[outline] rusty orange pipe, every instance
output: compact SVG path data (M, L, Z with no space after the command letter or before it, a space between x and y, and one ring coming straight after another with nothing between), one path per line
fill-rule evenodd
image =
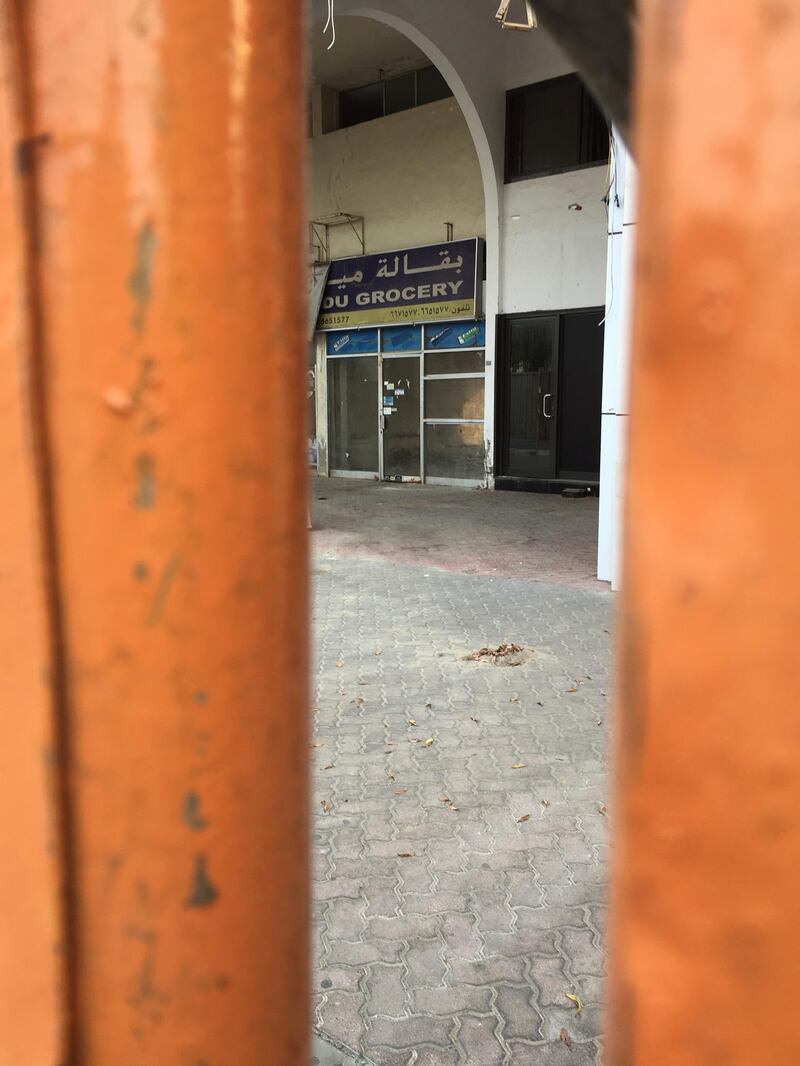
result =
M733 4L712 0L673 5L644 0L637 145L642 175L626 579L622 631L622 711L617 740L620 819L615 866L610 1032L612 1066L767 1066L800 1061L800 1015L793 1005L800 955L800 716L796 682L800 625L800 507L796 494L800 431L800 299L800 2Z
M47 561L46 497L42 490L41 441L33 416L39 405L32 363L34 342L28 304L30 256L27 235L27 191L23 172L26 148L25 105L20 91L22 43L6 6L0 5L0 157L0 312L0 464L4 500L0 531L0 720L0 853L3 873L0 879L0 1065L50 1066L60 1061L68 1035L64 889L65 871L58 766L59 733L55 698L55 633L50 615L52 581ZM8 163L17 160L17 173Z
M2 680L13 698L3 704L14 772L0 781L5 803L22 812L12 854L20 852L24 827L30 852L0 899L26 916L0 966L1 1061L28 1066L156 1066L282 1066L307 1061L307 630L301 218L303 123L300 5L239 0L229 3L37 0L14 11L1 4L25 58L21 79L2 82L0 133L7 150L20 99L27 175L0 179L0 230L16 259L3 263L0 455L7 494L20 503L5 534L2 634L17 637ZM54 730L61 743L64 829L72 845L49 856L44 845L49 795L41 754ZM15 202L28 189L36 234L20 234ZM31 411L23 387L28 372L44 385L41 411ZM5 996L19 970L26 971L25 1012ZM59 855L70 902L59 933ZM47 443L41 464L34 465L25 447L27 436ZM52 558L53 595L47 603L41 557ZM42 686L51 655L56 692Z

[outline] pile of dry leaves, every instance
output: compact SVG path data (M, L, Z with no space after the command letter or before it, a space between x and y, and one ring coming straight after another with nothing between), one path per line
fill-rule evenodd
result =
M494 648L485 647L476 651L472 652L464 657L464 661L487 661L496 664L502 659L511 656L521 655L525 649L521 646L515 643L501 643L498 647Z

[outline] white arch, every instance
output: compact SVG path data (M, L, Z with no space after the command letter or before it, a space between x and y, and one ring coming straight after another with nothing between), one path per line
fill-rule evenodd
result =
M338 8L340 15L370 18L393 28L414 43L436 66L449 85L467 123L477 155L483 184L486 240L486 277L485 304L487 353L491 353L491 367L487 370L485 389L485 436L487 452L487 471L491 472L494 462L494 433L496 320L500 310L501 290L501 239L502 157L494 152L481 114L458 69L440 46L414 24L403 18L374 6L356 4L345 9Z

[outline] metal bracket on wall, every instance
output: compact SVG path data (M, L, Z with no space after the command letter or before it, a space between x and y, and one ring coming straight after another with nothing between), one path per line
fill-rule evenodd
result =
M508 12L511 4L511 0L502 0L496 13L495 18L500 22L503 29L508 29L524 31L528 31L538 27L538 21L533 7L532 0L524 0L526 10L527 22L508 22Z
M360 254L365 255L364 216L345 213L337 213L310 220L309 225L309 243L315 257L313 261L315 265L330 262L330 231L334 228L345 226L349 226L360 245Z

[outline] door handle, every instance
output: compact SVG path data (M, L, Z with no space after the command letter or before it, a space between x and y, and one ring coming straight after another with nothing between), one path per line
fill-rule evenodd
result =
M547 407L547 403L548 399L552 400L554 394L548 393L544 395L542 401L542 413L545 418L550 419L553 417L552 410L548 413Z

